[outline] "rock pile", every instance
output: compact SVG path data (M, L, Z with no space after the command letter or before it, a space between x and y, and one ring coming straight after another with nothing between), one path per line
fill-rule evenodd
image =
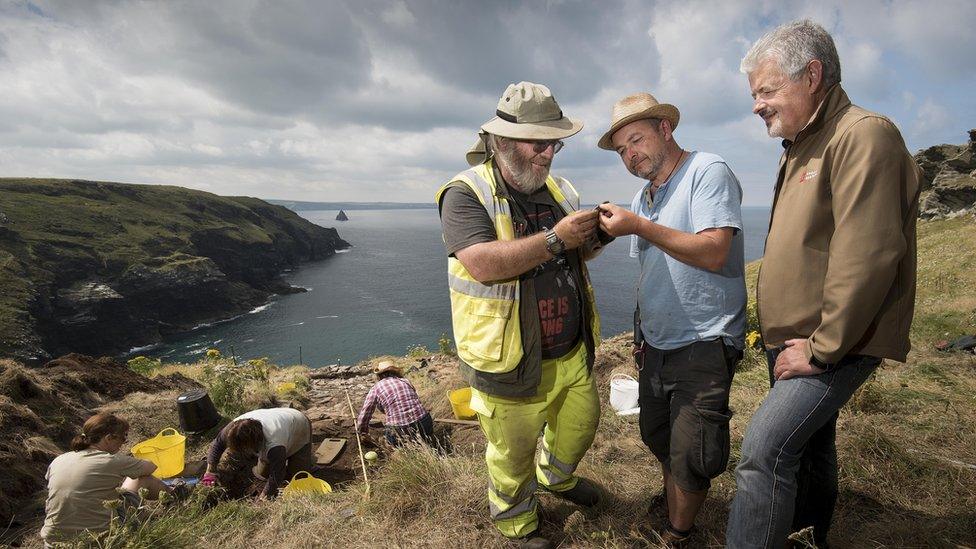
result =
M923 171L924 176L920 201L919 217L925 219L941 219L957 217L963 215L976 215L976 129L969 130L969 143L964 145L938 145L919 151L914 158Z

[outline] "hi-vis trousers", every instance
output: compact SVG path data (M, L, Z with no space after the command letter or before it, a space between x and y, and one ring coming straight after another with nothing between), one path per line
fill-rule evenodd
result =
M564 491L574 488L579 479L573 474L579 462L592 443L599 420L600 406L595 383L587 368L585 346L581 344L561 358L543 361L541 382L535 397L503 398L472 389L471 407L478 413L481 427L487 439L486 459L489 475L488 499L491 517L501 533L508 537L521 537L538 529L538 513L535 492L539 483L551 491ZM542 453L536 466L535 460L538 437L544 425Z

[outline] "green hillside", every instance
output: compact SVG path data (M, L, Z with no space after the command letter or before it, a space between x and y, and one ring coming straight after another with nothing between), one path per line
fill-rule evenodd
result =
M74 351L101 355L156 341L164 334L240 312L267 299L269 293L290 291L278 276L282 270L305 261L327 257L347 245L334 230L316 226L286 208L248 197L223 197L186 188L68 180L24 179L0 179L0 286L0 355L31 361Z

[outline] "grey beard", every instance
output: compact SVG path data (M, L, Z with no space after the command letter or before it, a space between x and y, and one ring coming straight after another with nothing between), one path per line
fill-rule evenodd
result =
M533 172L531 162L524 159L514 158L516 153L508 151L496 151L496 156L499 162L513 175L514 183L520 191L526 194L531 194L542 188L545 184L549 174L548 168L544 173L538 175Z
M636 173L642 179L652 180L657 178L666 157L663 152L652 157L648 157L650 165L647 169Z

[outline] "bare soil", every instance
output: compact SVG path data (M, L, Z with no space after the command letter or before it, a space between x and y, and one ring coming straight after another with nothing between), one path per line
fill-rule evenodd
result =
M131 371L124 365L109 358L98 359L78 354L70 354L33 369L9 360L0 360L0 472L3 488L0 492L0 521L10 532L35 519L43 510L44 477L50 460L66 450L72 437L78 433L83 422L102 406L136 392L184 391L198 386L195 382L181 375L166 376L150 379ZM0 543L5 542L4 533L0 530Z

